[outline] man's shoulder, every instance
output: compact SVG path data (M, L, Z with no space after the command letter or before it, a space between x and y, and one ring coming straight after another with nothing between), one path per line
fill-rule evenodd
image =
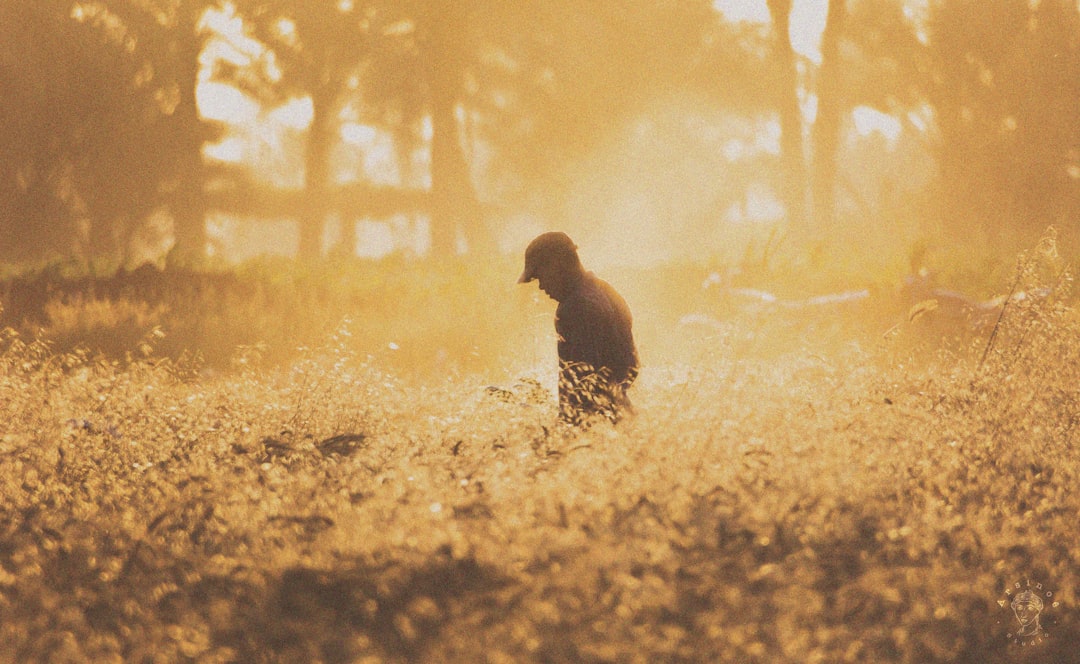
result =
M559 304L558 310L565 313L578 312L582 314L601 315L610 313L615 305L613 296L618 297L614 290L610 285L590 272L586 274L584 278L575 290Z
M603 294L604 298L616 306L625 302L624 299L616 289L608 282L590 273L593 283L594 288L599 292Z

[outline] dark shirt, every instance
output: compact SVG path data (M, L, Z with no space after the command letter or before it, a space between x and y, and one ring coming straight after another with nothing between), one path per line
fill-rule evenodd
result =
M632 333L632 316L626 302L609 284L590 273L584 273L582 278L558 304L555 323L560 364L559 399L561 417L576 424L594 414L600 414L613 421L632 408L625 392L637 376L639 364Z

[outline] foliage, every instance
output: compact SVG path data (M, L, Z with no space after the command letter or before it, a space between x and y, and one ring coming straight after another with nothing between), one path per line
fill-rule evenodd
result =
M837 329L802 309L723 317L701 335L680 327L685 359L644 335L645 368L631 393L639 414L615 427L600 423L582 432L557 426L551 371L517 348L500 387L474 373L403 374L388 356L363 352L369 323L358 316L283 365L259 366L255 348L241 351L231 372L201 373L197 362L161 358L153 331L120 363L83 351L64 352L7 330L0 359L0 652L13 661L412 661L1007 662L1022 652L1008 637L1014 617L996 602L1011 584L1031 579L1046 584L1059 604L1045 608L1046 643L1025 650L1050 661L1076 661L1078 576L1075 530L1080 360L1080 320L1066 296L1069 279L1050 235L1018 264L1009 304L997 321L992 345L984 334L941 354L905 355L885 344L827 343ZM441 313L417 293L383 305L421 326L418 342L443 344L442 315L457 323L477 308L463 282L487 283L479 268L462 264L428 286L458 314ZM280 293L327 281L333 273L286 273L266 267ZM372 288L396 293L405 269L366 272ZM767 338L788 328L797 332L772 347ZM317 315L317 294L304 312Z
M56 255L135 260L130 247L156 216L158 233L174 236L174 262L195 266L206 244L205 217L231 179L206 172L202 149L220 130L199 115L195 88L206 82L234 84L265 108L244 135L264 142L263 155L277 150L267 107L298 96L310 100L313 118L304 130L306 189L289 193L288 217L301 218L302 255L315 258L322 250L325 219L429 211L432 253L450 256L462 245L483 254L503 233L495 221L536 217L572 231L591 232L604 214L681 232L718 250L723 233L739 232L724 220L728 210L782 189L793 227L811 186L816 222L796 229L807 247L841 241L867 225L882 235L912 233L943 241L987 244L1004 256L1051 224L1072 228L1080 199L1077 119L1080 11L1068 0L998 2L985 11L969 0L940 0L919 11L911 2L832 2L820 65L785 48L783 58L770 57L770 30L766 26L725 23L711 2L515 2L422 0L334 2L255 1L48 0L0 7L0 239L0 259L34 261ZM427 196L391 195L375 206L362 169L339 168L373 156L341 140L346 121L385 130L397 159L398 187L431 187ZM852 109L865 104L893 117L895 135L878 142L854 138ZM222 56L227 35L211 33L209 11L245 34L242 51ZM270 208L239 190L219 212L259 216ZM783 126L779 159L769 131L778 115ZM775 2L772 13L787 21L791 2ZM267 164L244 163L258 181ZM802 114L816 98L814 128ZM599 212L580 202L613 199ZM796 172L809 155L812 176Z
M376 262L345 259L302 265L289 260L261 260L246 264L234 272L203 272L171 267L163 271L147 266L106 277L63 275L55 269L14 277L4 285L4 306L0 313L0 324L11 326L31 338L42 339L62 354L79 348L114 359L124 359L137 341L157 330L164 336L154 343L158 353L174 359L194 353L211 371L229 368L237 347L261 348L260 359L266 365L279 365L295 359L298 348L319 344L346 319L352 319L355 352L386 357L395 369L410 372L413 367L437 365L448 371L490 368L502 365L524 339L522 298L512 298L514 269L505 260L483 262L451 260L440 265L394 258Z
M214 129L200 121L194 109L194 84L202 38L193 23L176 25L180 7L196 13L189 1L164 9L150 3L49 1L37 3L5 3L0 9L0 75L5 90L0 102L0 259L25 262L57 257L126 257L133 237L156 209L171 206L174 212L191 201L178 202L170 195L193 178L201 183L201 173L186 172L192 151L198 159L202 143L214 136Z
M958 238L975 230L996 246L1014 248L1019 235L1025 242L1037 236L1047 224L1075 219L1080 207L1080 170L1078 144L1080 137L1080 12L1075 3L1060 1L1033 3L1011 0L987 6L967 0L953 0L936 5L932 14L930 47L932 77L926 95L936 112L940 141L941 194L945 215L952 220L950 231Z

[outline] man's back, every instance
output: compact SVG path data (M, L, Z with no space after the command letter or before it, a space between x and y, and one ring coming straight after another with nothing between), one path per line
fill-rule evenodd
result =
M598 369L603 367L609 369L613 382L632 381L638 366L638 360L632 334L632 317L626 302L609 284L590 273L586 273L580 283L559 305L556 312L556 331L559 337L558 352L560 361L583 363Z
M558 352L560 363L560 410L564 418L575 422L590 414L601 414L613 420L618 419L620 412L631 409L625 391L636 379L639 364L632 333L632 316L624 299L607 283L588 272L581 281L560 303L557 309L555 325L558 338Z

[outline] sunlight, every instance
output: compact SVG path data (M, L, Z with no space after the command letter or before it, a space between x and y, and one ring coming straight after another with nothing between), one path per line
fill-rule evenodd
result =
M865 137L876 132L885 137L890 146L894 145L902 130L901 121L890 115L867 106L859 106L852 110L852 117L858 136Z
M825 25L829 0L795 0L792 11L790 33L793 49L817 65L821 65L820 41Z
M210 159L217 161L236 164L244 161L247 157L248 151L247 149L248 141L239 137L233 136L224 139L217 143L204 145L203 154Z
M722 148L722 153L727 161L734 162L742 158L751 154L749 147L745 141L738 139L732 139L725 142Z
M793 49L799 54L816 64L821 63L820 41L825 25L827 9L829 0L794 0L791 15L790 36ZM714 0L713 5L728 21L735 22L766 23L772 22L765 0Z
M375 259L385 257L394 251L397 246L393 230L387 222L377 222L363 221L357 223L356 229L357 239L357 255L363 258L371 258Z
M243 38L243 21L236 13L235 5L226 2L220 9L210 8L204 14L202 20L202 27L209 29L219 36L226 37L238 37Z
M296 31L296 23L290 19L281 19L276 23L275 28L279 35L290 43L297 38Z
M899 662L1075 661L1080 405L1080 297L1072 286L1080 255L1080 0L751 0L480 3L458 1L110 0L0 0L0 269L0 526L0 649L21 661L478 661Z
M245 35L243 21L236 13L235 6L227 2L221 9L209 9L203 14L202 25L211 32L213 36L206 45L200 58L200 64L204 65L204 69L200 75L201 80L208 80L211 73L205 66L219 60L225 61L238 66L250 65L265 49L259 42Z
M734 224L749 224L775 222L782 220L784 215L784 208L783 204L772 191L765 187L756 184L748 187L743 200L731 204L725 212L723 217L726 222Z
M311 122L314 113L311 99L307 97L294 98L277 107L270 110L266 113L266 119L273 125L280 128L285 128L300 131L307 129Z
M198 84L196 92L197 102L202 116L207 120L242 125L249 125L259 120L261 108L257 102L237 88L228 84L210 81L204 81Z
M929 36L927 25L929 10L929 0L906 0L903 9L903 15L915 28L915 37L924 45L929 44Z
M401 184L401 175L393 137L387 132L366 124L351 122L344 122L340 131L342 141L356 149L355 152L359 154L357 172L348 174L348 180L359 179L375 184L388 185L392 186Z
M813 125L816 120L818 107L818 97L816 93L810 92L800 88L799 93L799 102L800 112L805 122L809 125Z
M774 155L779 155L781 151L780 143L782 131L780 122L777 120L769 120L762 123L755 135L753 148L755 150Z
M377 130L369 125L357 123L345 123L341 129L341 137L347 143L360 147L362 147L374 141L377 135Z
M765 0L714 0L713 7L722 14L727 21L734 22L768 23L770 19L769 11Z

